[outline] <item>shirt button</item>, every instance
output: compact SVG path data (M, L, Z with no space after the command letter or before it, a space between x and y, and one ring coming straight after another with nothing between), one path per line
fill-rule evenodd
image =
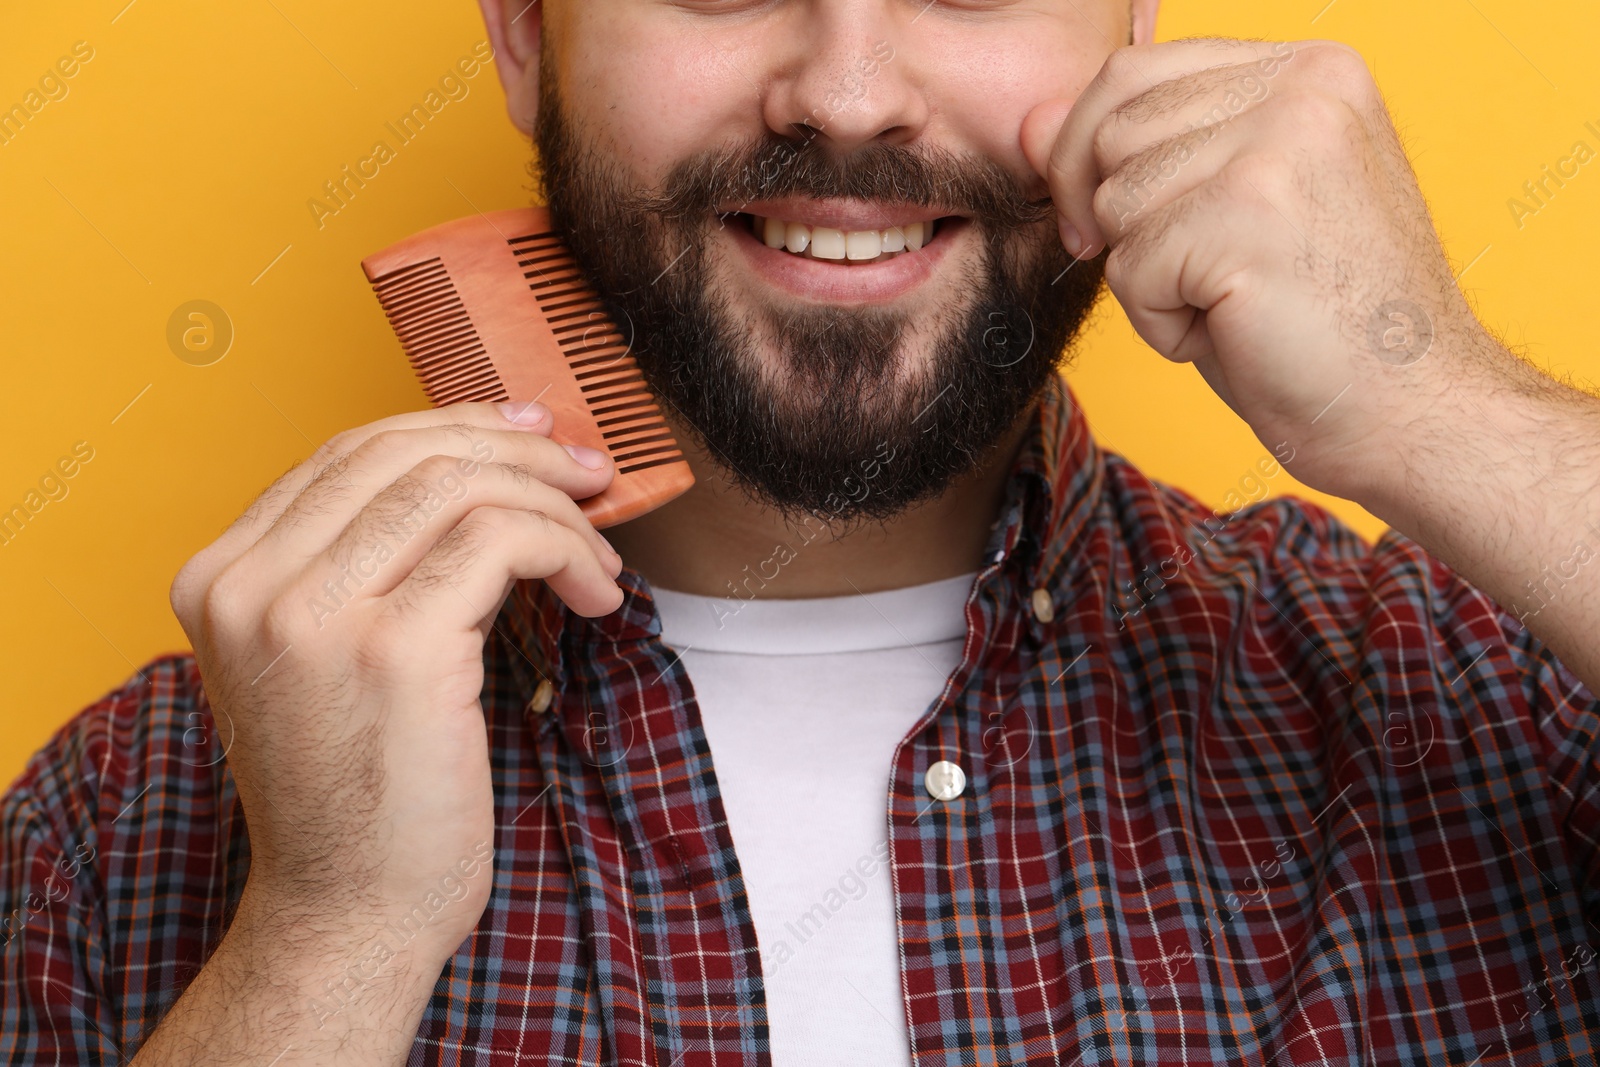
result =
M936 800L947 801L955 799L963 792L966 782L966 776L957 764L947 761L937 761L930 766L925 775L925 786L929 794Z
M1035 588L1031 595L1031 603L1032 611L1037 621L1043 624L1047 624L1053 621L1055 617L1052 600L1049 591L1043 588Z
M541 679L535 691L526 708L526 714L531 715L542 713L549 709L553 700L554 691L552 683L547 679Z

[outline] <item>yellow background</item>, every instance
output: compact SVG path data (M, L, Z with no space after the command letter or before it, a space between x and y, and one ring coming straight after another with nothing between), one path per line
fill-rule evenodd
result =
M166 600L171 576L277 476L337 431L425 403L357 265L361 256L444 218L528 202L527 146L508 123L493 69L485 69L319 231L305 205L342 167L366 156L387 122L405 112L484 36L471 1L331 5L305 0L94 0L69 5L11 4L0 18L0 107L16 102L79 40L95 55L0 153L0 288L6 295L0 511L18 502L80 440L95 455L1 552L0 782L7 782L59 725L159 652L187 647ZM1589 330L1594 239L1600 228L1600 163L1593 163L1519 229L1506 202L1582 138L1599 150L1600 70L1592 56L1600 14L1579 0L1534 12L1519 0L1172 0L1159 23L1161 39L1203 34L1294 40L1331 36L1366 54L1411 151L1446 244L1485 322L1544 366L1588 382L1600 377L1600 358ZM1170 366L1138 342L1113 302L1098 319L1070 376L1103 443L1218 506L1266 451L1188 368ZM201 298L222 306L237 331L230 352L210 367L185 364L167 347L167 320L177 306ZM1327 502L1370 538L1382 527L1355 506ZM1273 493L1302 492L1283 473L1270 482Z

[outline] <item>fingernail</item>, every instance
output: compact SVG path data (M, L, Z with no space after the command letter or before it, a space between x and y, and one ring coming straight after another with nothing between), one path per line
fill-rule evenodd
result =
M502 401L496 405L505 418L518 425L531 426L540 424L550 417L550 409L538 401Z
M1061 239L1065 248L1074 258L1078 258L1084 250L1084 243L1082 237L1065 216L1061 216L1058 221Z
M599 469L605 465L605 457L603 453L595 449L579 445L562 445L580 464L591 469Z
M597 531L597 535L600 539L612 553L620 558L620 555L608 539L607 539Z

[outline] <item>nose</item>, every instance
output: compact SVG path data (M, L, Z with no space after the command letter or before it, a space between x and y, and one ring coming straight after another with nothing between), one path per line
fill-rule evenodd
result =
M817 0L802 21L788 23L795 32L768 81L763 103L763 117L769 128L783 137L823 138L842 154L876 140L905 144L922 134L931 113L908 56L898 53L893 42L898 21L889 11L903 6L891 0Z

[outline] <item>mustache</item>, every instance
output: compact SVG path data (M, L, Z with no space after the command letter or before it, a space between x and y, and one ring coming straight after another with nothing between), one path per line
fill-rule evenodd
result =
M820 137L797 143L774 135L705 151L681 161L670 170L659 192L646 195L640 207L666 221L680 223L708 222L721 205L787 197L864 200L935 209L968 217L995 229L1021 228L1054 217L1051 199L1031 199L1024 184L992 159L976 154L958 154L947 149L873 142L842 156L829 150Z

